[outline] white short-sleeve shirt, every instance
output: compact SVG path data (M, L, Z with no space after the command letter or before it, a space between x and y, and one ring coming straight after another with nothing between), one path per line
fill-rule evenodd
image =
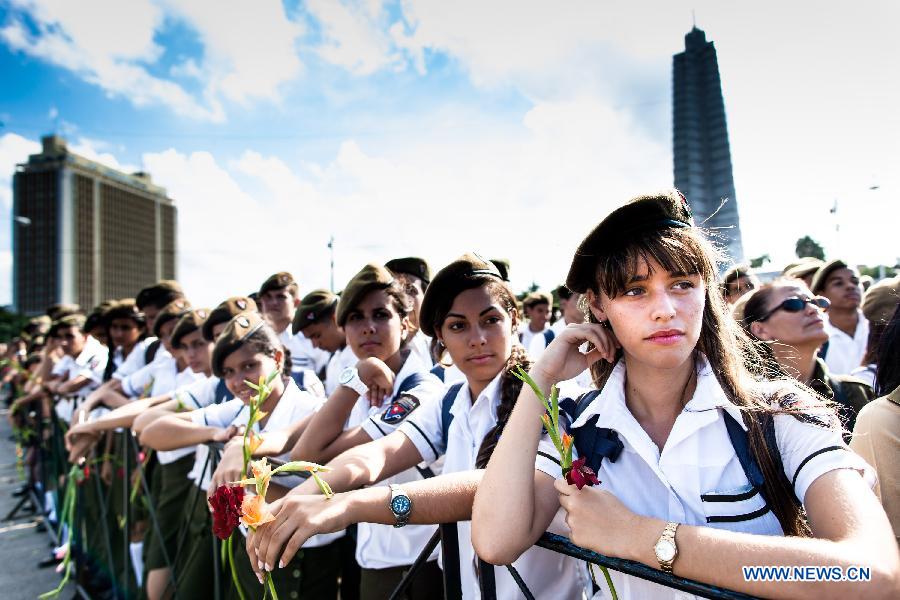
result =
M279 338L286 348L290 351L292 366L292 370L311 369L316 373L320 373L325 368L330 357L329 353L315 348L310 340L300 330L295 334L291 334L291 327L290 325L279 334Z
M154 337L149 337L137 342L122 364L118 366L112 377L115 379L121 380L138 371L146 365L146 351L148 347L158 339ZM160 345L154 359L162 353L169 354Z
M339 385L339 379L340 375L345 369L357 365L358 359L349 346L345 347L334 352L329 360L326 370L324 385L326 397L330 397Z
M55 364L51 374L60 376L63 382L82 376L89 380L89 383L70 396L57 402L54 408L58 416L65 421L70 421L77 405L102 383L102 378L109 356L109 351L107 347L91 336L87 336L83 349L76 358L66 355Z
M254 431L264 436L266 432L283 429L317 411L324 404L322 399L299 389L292 379L287 380L284 392L272 411L264 427L260 430L259 423L254 424ZM231 425L241 426L246 425L249 419L249 407L236 398L219 404L212 404L191 413L192 422L199 425L210 426L224 429ZM303 547L321 547L339 538L345 533L341 532L315 535L305 543ZM272 458L289 461L289 452Z
M367 399L361 396L351 413L347 429L360 425L373 440L386 436L397 428L411 414L420 410L429 410L440 403L443 393L443 386L439 380L429 373L430 365L414 352L410 352L394 381L393 402L387 402L381 407L370 407ZM436 527L429 525L408 525L401 528L381 524L359 523L357 533L356 559L362 568L379 569L412 564L434 533ZM423 479L421 475L414 467L378 483L384 487L393 483L400 484ZM397 394L404 380L415 372L424 375L424 380L397 399Z
M831 374L838 375L848 375L860 366L866 351L869 334L869 324L862 311L858 311L858 322L853 337L843 331L831 325L826 312L825 319L825 329L829 336L828 345L824 359Z
M408 347L419 356L423 363L433 365L434 363L431 352L431 346L432 338L426 335L419 329L409 342Z
M602 488L610 491L631 510L638 514L691 525L699 525L763 535L784 535L780 523L757 490L749 483L729 438L723 414L727 412L743 427L740 409L729 401L704 357L698 367L697 387L693 396L677 419L661 452L627 409L624 392L625 362L619 361L604 388L571 426L575 431L595 415L601 415L596 425L614 430L624 447L615 463L604 459L597 474ZM875 485L874 473L866 463L846 446L839 431L782 414L775 416L775 432L786 476L793 482L796 495L802 501L808 488L816 478L832 470L846 468L858 470L870 485ZM644 580L610 571L620 597L647 598L670 598L672 590ZM545 433L539 445L535 468L555 478L561 477L558 453Z
M445 440L442 403L424 406L413 413L399 428L412 442L426 461L434 461L441 455L445 455L443 473L463 472L477 469L476 460L484 438L497 425L497 411L501 395L502 372L486 387L473 403L468 384L463 383L452 400L450 411L452 418ZM585 589L583 572L577 560L542 548L533 547L521 555L513 564L526 583L535 598L581 598ZM459 544L460 576L464 598L481 598L477 572L477 559L471 540L471 520L457 523ZM520 600L522 593L507 569L500 567L494 569L497 600Z

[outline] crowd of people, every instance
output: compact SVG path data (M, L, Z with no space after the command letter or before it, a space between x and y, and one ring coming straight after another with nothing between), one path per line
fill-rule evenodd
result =
M721 272L721 254L693 220L688 202L676 190L631 199L603 219L581 242L561 287L518 295L509 286L509 263L467 252L435 273L424 259L411 257L364 265L339 294L320 289L304 292L289 272L274 273L251 294L230 296L213 308L194 307L175 280L152 283L131 298L110 300L87 312L74 305L54 305L5 345L3 375L14 432L22 448L26 483L18 493L36 496L48 524L61 532L60 546L47 564L64 559L82 588L96 598L250 597L386 599L401 585L406 599L443 598L445 569L457 573L463 597L533 598L667 598L673 591L661 584L612 570L607 580L583 561L534 545L548 530L606 556L628 559L676 576L758 596L790 598L846 596L897 597L900 592L900 276L871 283L865 291L852 264L804 258L765 284L746 266ZM741 569L746 565L864 567L870 581L752 580ZM302 463L315 477L272 477L255 522L245 507L271 466ZM244 485L241 527L219 535L224 490ZM457 523L453 552L424 552L440 524ZM214 545L229 533L234 544Z

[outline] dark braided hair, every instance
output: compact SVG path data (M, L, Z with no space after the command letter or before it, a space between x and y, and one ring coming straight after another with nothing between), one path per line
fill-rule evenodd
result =
M488 431L483 440L476 458L476 468L485 468L491 456L503 430L511 414L522 387L523 382L512 374L519 365L528 372L532 363L523 347L518 344L514 344L501 377L500 386L501 390L500 401L497 411L497 423L495 427Z

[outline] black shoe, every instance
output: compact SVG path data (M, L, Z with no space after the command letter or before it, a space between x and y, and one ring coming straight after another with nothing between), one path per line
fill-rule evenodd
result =
M62 561L57 559L55 555L51 551L51 554L46 558L42 560L37 563L37 568L42 569L52 567L54 567Z
M30 492L31 487L27 485L23 485L18 488L12 492L12 497L17 497L15 498L21 497L25 495Z

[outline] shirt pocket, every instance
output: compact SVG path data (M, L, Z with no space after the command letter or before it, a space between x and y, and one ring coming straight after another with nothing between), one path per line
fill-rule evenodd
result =
M752 533L778 533L777 520L759 490L748 483L742 486L730 489L712 491L701 494L701 501L706 519L707 526L720 529Z

